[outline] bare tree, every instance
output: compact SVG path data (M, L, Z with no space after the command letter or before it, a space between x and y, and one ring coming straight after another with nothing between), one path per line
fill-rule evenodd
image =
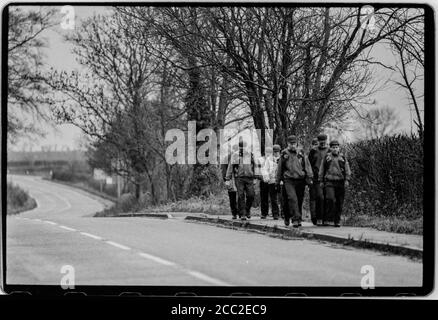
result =
M367 112L365 116L359 118L359 122L363 130L364 138L367 139L375 139L380 138L384 136L391 135L395 134L399 128L401 124L401 122L395 110L386 106L373 109Z
M423 138L424 127L422 117L422 110L420 106L420 100L423 98L424 92L422 83L424 74L424 15L421 15L422 10L419 10L420 18L404 27L400 32L391 37L391 43L393 50L397 55L399 59L398 63L395 67L402 79L403 80L394 82L408 92L409 101L415 112L415 117L414 124L416 125L419 136Z
M161 43L154 50L155 54L163 63L167 63L177 70L179 85L182 90L182 101L185 111L186 121L196 121L196 133L207 128L212 128L217 131L224 127L227 113L231 98L231 86L228 82L228 78L211 65L205 65L199 55L193 53L193 44L202 47L207 43L200 43L197 34L198 22L205 20L197 8L184 9L178 8L163 8L151 10L150 8L130 8L122 7L117 8L118 12L136 19L138 23L153 25L157 44ZM203 164L195 163L192 167L191 182L187 190L187 195L207 195L218 180L216 167L209 164ZM198 149L202 142L197 142ZM179 27L184 24L184 28Z
M51 101L55 108L57 119L61 122L72 123L81 129L99 145L104 145L108 157L114 160L113 171L130 178L135 187L135 194L138 199L141 193L141 187L145 178L149 180L154 200L154 181L152 177L155 158L149 155L155 154L148 125L151 121L151 113L149 99L156 89L156 77L157 63L152 59L148 49L150 45L147 34L138 35L128 19L117 14L108 17L96 16L86 21L76 33L67 39L73 43L78 62L87 68L89 73L85 74L58 72L51 73L47 78L47 82L54 91ZM121 166L115 164L121 161L125 164Z
M200 65L213 66L228 78L234 87L240 90L241 98L247 105L255 127L262 130L268 128L274 129L276 139L283 143L287 134L292 133L312 136L329 123L343 120L356 103L361 102L373 92L372 80L369 66L382 63L370 59L370 51L375 44L401 32L406 25L421 19L422 13L412 12L404 8L389 9L385 8L376 10L376 33L363 27L363 16L358 8L307 8L215 7L213 8L156 8L164 16L161 20L172 27L167 31L170 37L183 40L184 50L188 56L195 57Z
M43 65L43 55L41 50L47 44L43 36L44 31L54 25L54 10L40 7L21 7L10 5L8 9L8 87L8 140L11 142L21 135L28 133L39 133L31 120L33 116L40 120L47 119L47 114L42 111L41 105L43 102L41 98L46 92L44 85L40 80L39 73Z

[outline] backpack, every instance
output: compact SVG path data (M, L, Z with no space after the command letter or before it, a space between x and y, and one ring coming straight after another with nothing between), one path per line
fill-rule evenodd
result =
M345 178L345 164L347 160L345 156L341 153L339 155L339 164L341 171L341 172ZM324 176L325 176L330 164L332 160L331 155L330 153L327 153L324 160Z
M250 152L251 160L251 164L253 172L255 173L255 165L254 156L252 152ZM236 163L238 164L233 164L233 173L237 174L239 165L241 163ZM239 154L239 158L241 157L240 153L238 150Z

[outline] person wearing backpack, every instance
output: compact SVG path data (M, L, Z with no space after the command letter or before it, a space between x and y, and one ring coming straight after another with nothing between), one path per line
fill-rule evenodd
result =
M231 184L232 177L234 177L237 190L238 204L238 209L241 219L244 220L251 218L250 210L255 197L254 183L256 178L255 171L255 166L254 155L246 149L246 144L243 140L239 140L239 150L232 154L230 162L228 166L226 176L225 178L227 186Z
M326 201L327 205L327 219L323 225L331 225L334 223L334 227L340 227L340 221L345 194L345 189L348 188L351 175L351 170L347 159L340 151L339 143L336 139L330 142L330 153L327 154L321 164L319 172L319 179L321 188L325 188Z
M325 196L323 188L321 188L318 180L320 167L323 160L326 156L329 149L327 145L327 135L323 134L319 134L317 138L318 146L310 151L308 157L313 171L314 177L314 183L309 189L311 220L314 225L322 225L325 218Z
M308 158L302 152L298 150L297 139L295 136L289 136L287 139L288 148L282 151L278 167L276 182L278 186L282 181L286 192L288 206L289 210L285 210L284 215L284 222L287 227L290 223L290 219L292 218L293 227L297 228L301 226L302 214L301 208L303 201L305 188L306 184L311 185L313 178L313 173Z

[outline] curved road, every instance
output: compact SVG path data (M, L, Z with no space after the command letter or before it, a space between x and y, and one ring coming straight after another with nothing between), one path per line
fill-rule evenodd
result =
M64 266L73 266L76 285L153 285L194 286L198 285L275 286L360 286L362 277L361 266L372 265L375 271L375 286L420 286L422 282L422 264L399 256L384 255L373 251L336 246L308 240L285 240L252 233L187 222L180 218L163 220L151 218L92 218L93 213L103 209L103 204L80 191L35 177L23 176L9 176L8 179L28 190L38 203L37 209L7 217L7 284L45 284L58 285L64 275L61 271Z

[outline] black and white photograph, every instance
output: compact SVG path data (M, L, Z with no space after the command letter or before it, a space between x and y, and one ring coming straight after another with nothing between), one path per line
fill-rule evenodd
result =
M426 51L428 7L420 5L292 4L249 3L145 4L10 4L3 9L4 36L3 43L5 89L2 98L5 152L4 186L4 284L11 286L53 286L66 293L82 286L163 287L211 288L238 287L252 293L251 288L292 288L289 292L299 294L313 288L348 288L342 292L357 292L372 295L380 289L393 288L399 293L426 286L423 253L427 223L423 220L425 176L434 177L434 167L425 169L424 141L430 133L424 130L435 120L425 89L432 79L424 61L436 59ZM433 205L424 215L434 215Z

